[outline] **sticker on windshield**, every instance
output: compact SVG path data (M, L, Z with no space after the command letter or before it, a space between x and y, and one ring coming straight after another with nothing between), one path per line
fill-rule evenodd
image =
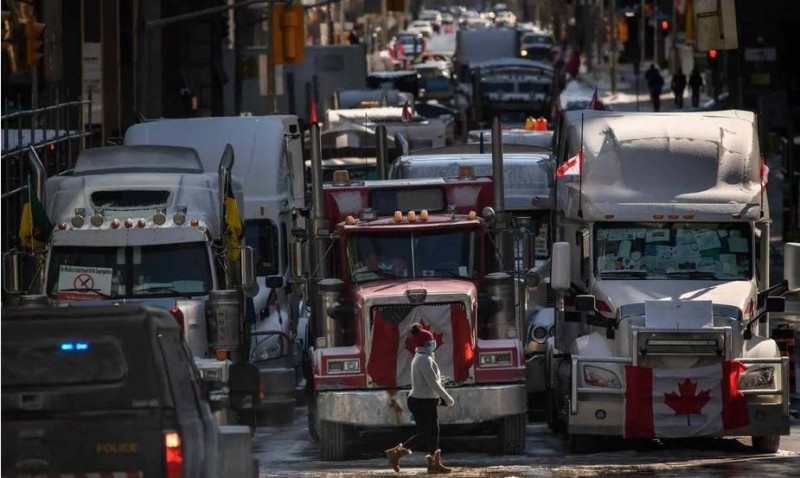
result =
M67 265L60 265L59 270L58 289L57 298L60 300L98 300L109 297L111 292L113 268L71 266Z

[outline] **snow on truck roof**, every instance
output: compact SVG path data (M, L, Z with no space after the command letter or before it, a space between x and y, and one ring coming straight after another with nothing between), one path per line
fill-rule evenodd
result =
M696 213L708 218L715 214L730 220L730 213L753 217L760 213L761 171L760 155L754 113L736 110L713 112L669 113L620 113L584 110L567 112L565 118L567 158L575 156L583 140L584 167L582 182L584 214L616 214L618 218L641 215L650 218L659 211L672 209L676 213ZM562 207L577 209L579 182L560 181L558 199Z

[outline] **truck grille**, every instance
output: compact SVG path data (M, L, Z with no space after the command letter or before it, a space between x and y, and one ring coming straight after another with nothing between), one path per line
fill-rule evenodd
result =
M378 312L382 313L384 318L395 325L399 325L408 315L415 307L449 307L454 304L458 306L463 311L467 311L463 302L437 302L435 303L413 304L403 304L381 305L372 307L370 317L370 328L375 317Z

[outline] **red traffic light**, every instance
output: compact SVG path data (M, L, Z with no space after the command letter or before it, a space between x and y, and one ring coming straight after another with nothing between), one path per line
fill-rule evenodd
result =
M662 20L660 24L661 29L662 31L666 31L669 30L670 25L668 20Z
M717 58L718 52L718 51L713 49L708 51L708 55L709 59L714 60Z

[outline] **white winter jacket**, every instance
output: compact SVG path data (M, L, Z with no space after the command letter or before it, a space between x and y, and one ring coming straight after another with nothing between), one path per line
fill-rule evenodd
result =
M443 399L448 406L454 406L454 400L441 384L441 373L432 353L429 352L426 348L418 347L415 355L412 360L411 369L411 376L412 388L409 396L422 399L435 399L439 398Z

